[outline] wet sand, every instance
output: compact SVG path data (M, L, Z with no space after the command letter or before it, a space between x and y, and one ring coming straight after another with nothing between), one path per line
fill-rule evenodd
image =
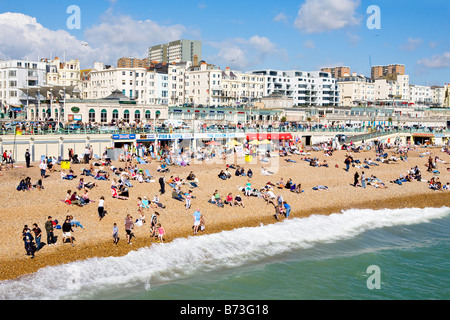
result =
M132 246L126 243L124 220L128 213L137 219L137 197L147 196L150 200L159 190L158 180L161 175L156 172L158 162L138 167L149 170L156 182L144 183L132 182L129 200L112 199L110 189L111 181L98 181L91 177L80 176L81 170L88 165L72 165L73 170L78 176L73 181L61 180L59 172L50 173L43 183L46 189L21 192L15 190L20 180L29 175L34 184L40 176L38 164L34 164L32 168L18 168L1 172L0 183L0 280L12 279L37 271L41 268L96 257L121 256L139 248L149 246L157 240L150 238L149 227L152 211L146 211L147 222L141 227L133 229L136 236L132 241ZM450 191L432 191L426 182L408 182L400 186L390 182L417 164L422 172L422 179L429 180L433 175L425 170L428 155L420 157L421 153L430 151L432 155L450 163L450 156L437 149L422 148L417 151L410 151L408 161L384 164L366 169L351 168L348 173L343 169L346 151L336 151L331 158L324 156L323 152L311 152L311 157L327 160L329 167L312 167L298 155L288 157L297 163L288 163L283 157L275 159L270 169L276 173L270 176L260 175L261 166L270 167L265 163L245 163L240 158L238 165L253 169L252 187L259 189L268 182L277 183L282 177L285 182L290 178L296 183L301 183L304 193L295 194L286 189L273 188L276 195L281 194L292 207L291 218L302 218L314 214L330 214L353 208L388 209L411 207L420 208L450 206ZM237 188L244 186L248 178L234 176L234 170L230 170L233 178L225 181L217 177L218 173L226 167L224 162L218 160L200 164L194 163L186 167L171 167L171 172L165 175L167 181L171 175L186 178L191 170L199 177L200 187L194 189L183 186L182 191L194 190L191 210L186 210L184 203L171 199L171 188L166 184L166 193L160 196L160 201L167 207L160 212L159 221L166 230L165 243L177 238L192 236L192 214L197 207L205 217L207 227L203 235L245 227L256 227L262 224L276 223L274 206L265 204L264 199L253 197L243 197L245 208L226 207L220 208L207 202L216 189L223 198L230 192L234 195L240 193ZM45 223L49 215L61 223L69 213L78 219L86 229L78 229L73 233L75 247L62 243L62 230L54 230L59 242L56 246L44 246L33 260L26 256L21 234L23 226L37 223L43 232L42 242L46 243ZM68 189L75 191L80 177L84 177L86 182L95 182L100 185L89 192L90 198L96 202L83 207L69 206L62 201ZM373 174L386 183L387 189L378 189L369 185L365 188L352 186L354 171L365 171L367 177ZM449 164L438 163L439 177L442 183L450 182ZM102 194L105 198L105 207L109 214L99 222L97 211L98 200ZM120 240L117 246L112 243L112 223L118 223ZM373 151L353 153L354 159L376 158ZM318 185L328 186L329 190L323 191L311 190ZM124 163L113 163L117 167L123 167ZM389 156L394 154L388 149Z

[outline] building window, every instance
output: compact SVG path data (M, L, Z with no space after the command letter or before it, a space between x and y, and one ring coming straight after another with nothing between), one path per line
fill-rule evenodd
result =
M101 112L101 121L102 123L106 123L107 121L107 112L104 108Z
M129 110L125 110L124 113L124 121L129 122L130 120L130 114Z
M89 112L89 122L95 122L95 111L94 109L90 109Z
M118 110L113 110L112 117L113 120L118 121L119 117L119 113Z

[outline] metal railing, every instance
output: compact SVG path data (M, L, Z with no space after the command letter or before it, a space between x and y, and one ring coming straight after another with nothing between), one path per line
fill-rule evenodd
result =
M87 135L110 134L159 134L182 133L266 133L280 133L284 132L295 133L317 133L354 134L351 139L357 139L364 140L373 137L397 133L450 133L450 129L414 128L383 128L374 132L370 129L366 127L358 128L334 127L307 127L285 126L277 127L212 127L204 129L198 129L194 130L189 128L174 129L157 127L140 128L122 127L85 128L73 129L55 129L27 128L21 131L21 135ZM0 129L0 135L14 135L15 129Z

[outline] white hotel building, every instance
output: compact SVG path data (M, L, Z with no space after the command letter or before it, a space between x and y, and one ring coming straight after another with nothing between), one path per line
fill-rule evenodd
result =
M95 63L94 67L89 73L88 77L84 82L82 95L83 99L102 99L109 96L115 90L119 90L125 96L136 101L139 104L168 105L169 101L169 76L166 74L150 71L144 68L116 68L105 66L101 63Z
M265 91L264 96L268 96L274 94L280 94L285 97L293 99L293 106L338 106L339 102L339 93L336 80L332 77L330 73L319 71L279 71L270 69L253 71L252 70L251 74L265 77Z
M199 66L193 66L189 63L184 65L175 64L169 67L168 71L170 96L169 106L188 104L207 106L229 106L252 105L256 102L261 100L264 94L264 85L265 81L264 77L233 71L228 68L222 70L216 66L202 62Z
M47 84L46 71L46 63L42 62L22 60L10 60L6 61L0 61L0 103L3 108L10 107L17 108L38 102L32 93L33 89L38 88Z
M374 80L363 75L358 75L354 73L350 76L345 76L337 79L339 94L340 99L339 106L348 107L356 107L361 105L365 106L369 106L375 104L375 87Z

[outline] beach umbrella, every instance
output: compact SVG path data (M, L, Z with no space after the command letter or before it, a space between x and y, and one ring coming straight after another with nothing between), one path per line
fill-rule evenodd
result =
M259 141L255 139L256 140L254 140L250 142L249 141L249 145L258 145L261 143Z
M266 139L262 141L261 140L260 144L271 144L272 142Z
M228 144L232 146L242 145L242 143L240 143L235 140L232 141Z

